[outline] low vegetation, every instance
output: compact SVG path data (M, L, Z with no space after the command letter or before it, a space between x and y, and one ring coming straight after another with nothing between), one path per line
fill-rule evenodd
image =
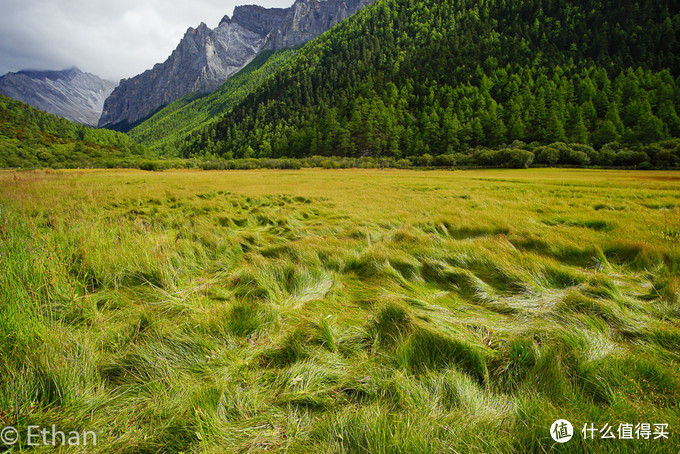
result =
M97 129L77 124L50 114L38 110L24 103L0 95L0 168L21 168L28 169L48 167L59 168L112 167L130 167L138 165L142 156L149 158L148 151L125 134L103 129Z
M441 172L358 170L217 172L63 171L0 172L0 425L54 424L63 430L97 430L100 444L81 452L124 453L315 452L640 452L663 453L679 451L680 352L680 201L678 176L671 172L624 172L550 169ZM671 427L669 440L575 440L560 446L550 438L550 424L560 417L571 421L578 432L585 424L666 423Z

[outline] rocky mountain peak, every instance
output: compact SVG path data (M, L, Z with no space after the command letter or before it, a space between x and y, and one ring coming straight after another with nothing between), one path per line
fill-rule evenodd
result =
M266 8L256 5L244 5L235 7L231 21L238 23L243 27L256 33L265 35L274 30L278 29L286 18L289 9L275 8Z
M178 46L164 63L155 65L152 69L130 79L122 80L119 86L106 101L99 125L121 129L127 129L156 110L190 93L215 91L233 74L245 66L263 49L276 49L298 45L316 37L374 0L298 0L289 8L266 8L255 5L236 6L231 17L225 14L217 28L211 30L203 22L196 28L189 28Z
M196 28L190 27L176 48L164 63L156 64L152 69L130 79L122 80L119 86L106 101L100 120L99 125L125 130L157 109L170 103L190 93L214 91L225 82L227 78L251 61L259 51L267 33L258 33L242 25L237 21L226 16L217 28L211 29L203 22Z
M83 124L96 126L102 111L105 100L112 92L115 86L113 82L104 80L92 74L83 72L75 66L61 71L47 71L25 70L14 73L8 73L0 78L0 94L25 102L43 111Z
M277 49L294 46L311 40L349 17L365 6L373 3L376 0L297 0L288 10L286 19L281 27L270 34L264 47L270 49Z
M15 73L14 74L24 75L32 79L43 80L70 80L79 75L83 74L81 70L75 66L59 71L54 71L46 70L48 71L36 70L22 70Z

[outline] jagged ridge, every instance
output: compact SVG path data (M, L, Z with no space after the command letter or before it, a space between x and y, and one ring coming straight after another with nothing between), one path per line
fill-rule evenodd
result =
M126 130L158 109L190 93L208 93L216 90L232 75L249 63L263 49L275 50L296 45L314 38L374 0L299 0L288 9L269 9L253 5L235 7L232 18L225 16L214 31L202 23L197 29L189 28L178 46L164 63L155 65L152 69L130 79L122 79L119 86L106 101L99 125Z
M62 71L21 71L14 73L8 73L0 78L0 94L26 103L41 110L85 125L96 126L103 109L105 100L114 89L115 83L104 80L95 75L83 72L77 68L73 67Z

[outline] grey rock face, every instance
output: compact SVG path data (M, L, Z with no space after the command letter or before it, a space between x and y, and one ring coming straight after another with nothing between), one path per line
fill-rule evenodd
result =
M76 67L61 71L21 71L14 73L8 73L0 78L0 93L11 98L25 102L43 111L86 125L97 126L106 99L114 89L115 84L88 73L84 73Z
M263 7L255 5L236 6L231 21L236 22L245 28L261 35L266 35L271 31L280 28L284 20L286 20L290 8L275 8L267 9ZM229 17L225 16L221 22L229 21Z
M198 92L208 93L216 90L232 75L245 66L263 49L278 49L303 43L321 34L374 0L297 0L292 7L284 9L269 9L252 5L235 7L232 18L225 16L216 29L212 30L202 23L197 29L189 28L178 46L164 63L155 65L152 69L130 79L124 79L105 102L99 125L124 129L147 116L156 110L188 94Z
M211 92L220 87L227 78L251 61L259 50L266 36L244 27L232 20L223 20L217 28L212 30L202 23L197 29L189 28L178 46L164 63L155 65L152 69L130 79L124 79L105 102L103 112L99 121L100 126L123 123L131 124L143 118L156 109L193 92Z
M280 28L272 31L263 48L272 49L277 49L294 46L311 40L348 18L366 5L372 4L375 0L298 0L289 9L286 19Z

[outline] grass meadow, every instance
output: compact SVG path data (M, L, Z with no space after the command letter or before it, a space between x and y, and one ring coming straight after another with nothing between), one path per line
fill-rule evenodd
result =
M0 426L54 425L64 431L97 431L98 446L32 448L21 441L6 452L197 453L332 453L621 452L677 453L680 449L680 173L549 169L457 171L358 170L302 170L288 171L109 171L0 172ZM584 440L580 432L584 424L669 423L669 439ZM575 437L560 445L550 437L550 425L559 418L573 422Z

